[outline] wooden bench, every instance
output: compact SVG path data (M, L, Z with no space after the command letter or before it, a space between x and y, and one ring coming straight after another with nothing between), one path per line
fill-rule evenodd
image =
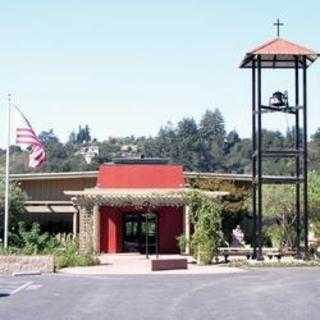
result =
M226 263L229 261L229 259L228 261L229 256L244 256L248 259L252 256L253 252L253 250L252 249L242 248L231 247L228 247L224 248L219 248L219 255L221 255L223 256Z
M186 269L188 268L188 264L187 259L152 259L151 262L151 270L153 271L172 270L182 269Z
M291 250L280 251L276 249L270 249L272 250L264 249L263 251L263 255L267 256L270 260L271 259L275 257L279 260L281 260L282 257L293 256L297 255L296 254L296 252Z
M221 247L223 248L219 248L219 255L223 256L226 263L228 262L229 255L230 256L244 256L248 259L252 257L253 255L253 249L251 248L226 247ZM264 248L262 251L263 256L267 256L270 260L271 259L275 257L279 260L283 257L288 256L295 256L295 251L289 250L279 251L278 249L272 248Z

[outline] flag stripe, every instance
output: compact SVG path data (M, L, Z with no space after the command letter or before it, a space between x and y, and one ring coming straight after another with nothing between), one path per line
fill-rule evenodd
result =
M17 128L16 133L16 143L23 145L31 146L31 152L29 158L29 167L36 168L42 165L46 160L46 155L45 151L44 146L35 133L30 123L18 107L14 106L21 115L24 121L24 126Z

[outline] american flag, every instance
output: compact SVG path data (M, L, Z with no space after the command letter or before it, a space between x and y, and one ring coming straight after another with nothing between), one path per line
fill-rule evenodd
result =
M30 123L18 107L14 105L14 106L21 116L22 120L22 124L17 127L16 132L16 143L21 145L30 146L31 148L31 152L29 158L29 166L32 168L37 168L41 166L46 160L46 156L45 149L43 144L37 136Z

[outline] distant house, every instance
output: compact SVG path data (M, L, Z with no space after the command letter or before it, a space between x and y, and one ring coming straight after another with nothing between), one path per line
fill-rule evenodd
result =
M90 164L95 156L99 155L99 147L95 145L87 145L89 146L85 146L80 149L80 154L85 157L84 158L87 164Z
M127 145L122 145L120 149L121 151L121 157L125 158L128 157L133 157L138 155L138 153L139 149L137 145L133 144L125 144Z

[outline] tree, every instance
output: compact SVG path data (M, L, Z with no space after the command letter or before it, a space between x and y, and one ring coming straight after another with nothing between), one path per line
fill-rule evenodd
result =
M226 133L225 128L224 119L219 109L215 109L215 111L213 112L209 110L206 111L200 122L200 128L199 130L202 144L201 153L201 157L203 160L203 170L208 171L215 171L219 170L224 169L225 142L226 137Z
M10 207L9 208L9 245L15 242L18 231L18 223L26 218L26 214L25 216L24 202L26 198L25 194L17 184L11 183L10 187L9 198ZM4 217L5 189L5 185L3 179L0 182L0 239L3 239L4 231Z
M66 152L64 144L60 142L58 138L54 133L52 129L48 131L44 131L40 133L39 137L44 144L47 156L47 161L45 165L41 169L42 171L57 172L61 171L65 171L65 169L62 164L63 162L68 156L67 152Z
M79 144L87 143L91 141L91 139L90 130L88 125L85 125L85 127L83 127L80 125L78 129L78 133L76 135L76 142Z
M273 246L280 249L284 247L293 247L296 241L295 226L294 195L294 186L290 185L265 185L263 188L264 197L263 206L265 233L271 240Z
M161 127L157 135L146 137L137 137L133 136L123 137L111 137L101 141L92 141L89 125L81 126L71 132L67 143L62 143L52 130L41 132L39 136L44 144L48 157L46 165L36 170L49 172L87 170L96 170L101 163L111 161L115 158L122 157L136 157L143 154L147 157L157 157L168 158L171 162L183 165L186 170L214 172L220 171L225 172L250 173L252 160L252 142L250 138L241 138L235 130L226 132L224 118L218 108L213 111L207 109L198 124L193 118L184 118L178 124L168 123ZM285 134L279 131L263 130L263 149L291 149L294 145L295 127L290 127ZM295 173L295 159L279 159L273 158L264 160L264 174L277 175L291 175ZM28 167L29 152L21 150L18 146L10 146L10 164L11 172L16 173L31 172L35 170ZM310 170L320 170L320 127L312 136L308 144L309 166ZM84 158L81 154L82 143L86 145L90 143L99 146L99 154L90 165L86 164ZM5 167L5 150L0 149L0 172Z
M202 139L207 140L205 141L211 142L215 141L217 143L222 146L224 144L226 132L225 130L225 126L224 119L219 109L215 109L213 112L210 110L206 110L200 122L200 132Z
M59 141L58 137L55 134L52 128L48 131L43 131L39 134L39 138L45 146L49 146L47 145L58 143Z
M69 137L68 142L70 144L76 144L77 142L77 135L75 131L74 130L70 133Z
M179 159L178 152L179 154L178 145L177 131L176 129L171 122L168 122L165 126L160 128L158 135L154 140L153 142L154 150L155 154L154 155L158 157L169 158L173 161L179 161Z
M285 138L283 134L279 131L274 131L263 129L262 132L262 144L264 149L276 149L284 147L285 142Z
M199 155L201 149L200 146L200 142L197 124L193 118L185 118L178 123L176 134L176 143L178 154L177 152L177 157L178 163L183 164L186 170L198 170L200 166Z
M309 151L310 169L313 170L320 170L320 128L318 128L316 132L311 136L311 140L309 144Z
M311 221L313 229L314 232L316 237L320 238L320 175L319 171L313 171L308 175L309 193L308 192L309 200L309 211L311 215Z
M234 143L232 147L230 147L224 161L225 161L224 165L225 165L227 171L231 172L242 173L250 173L251 171L251 162L252 148L252 144L251 139L242 139L241 141Z
M291 185L266 185L263 190L264 194L263 207L264 222L266 234L270 237L273 243L280 247L292 247L296 240L295 226L296 218L296 214L294 205L295 195L295 186ZM310 219L320 234L320 172L310 172L308 175L309 195L308 193L309 201L309 209Z
M236 130L232 130L234 131L231 131L227 134L226 139L227 148L227 152L229 152L231 148L235 146L237 144L241 142L241 139L239 135Z
M315 133L311 136L312 141L319 142L320 144L320 128L318 128Z

